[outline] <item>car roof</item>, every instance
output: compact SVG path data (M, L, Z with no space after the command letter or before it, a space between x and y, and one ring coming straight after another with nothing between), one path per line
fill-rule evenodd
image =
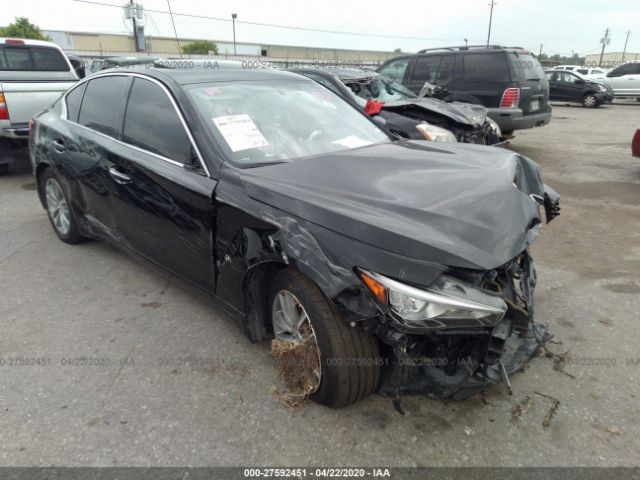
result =
M23 45L28 46L40 46L53 47L57 49L61 49L58 45L52 42L39 40L28 39L20 38L4 37L0 37L0 44L7 44L6 42L7 40L12 41L20 41ZM18 46L21 44L13 44L9 43L9 45L14 46Z
M182 85L215 82L240 81L246 80L251 81L292 80L310 81L303 76L294 73L268 69L243 69L218 67L209 69L187 69L153 68L138 69L132 68L119 68L102 70L97 75L111 73L134 74L139 75L143 73L160 80L164 80L168 77L176 83Z

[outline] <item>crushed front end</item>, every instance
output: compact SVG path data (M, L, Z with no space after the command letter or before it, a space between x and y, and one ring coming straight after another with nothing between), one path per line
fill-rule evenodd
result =
M359 272L365 284L375 292L378 300L386 302L386 314L377 323L375 330L377 335L392 352L380 389L381 393L393 396L411 392L428 394L435 397L462 399L484 390L489 385L502 383L511 392L509 376L521 369L525 363L549 337L545 326L534 322L533 292L536 284L536 276L531 257L526 250L509 262L491 271L452 269L429 289L422 289L384 278L370 272ZM375 288L379 285L384 289L384 298L381 290Z

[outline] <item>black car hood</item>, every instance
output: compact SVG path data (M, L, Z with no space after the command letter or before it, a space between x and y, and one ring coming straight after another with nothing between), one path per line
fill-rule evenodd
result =
M529 194L543 195L543 185L537 164L525 157L509 151L465 144L448 144L435 147L432 142L418 141L399 141L243 170L241 177L248 195L258 201L344 235L400 255L453 267L491 269L503 265L525 249L537 233L540 221L538 206Z
M470 104L459 102L453 102L449 103L433 98L417 98L412 100L397 101L385 103L382 109L391 110L403 109L408 106L415 106L446 117L454 121L459 123L476 127L484 125L488 111L487 108L481 105Z

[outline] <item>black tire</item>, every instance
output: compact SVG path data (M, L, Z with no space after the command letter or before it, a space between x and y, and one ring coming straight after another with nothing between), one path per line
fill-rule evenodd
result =
M60 240L69 244L77 244L87 240L87 238L81 235L78 229L78 223L72 206L71 197L71 191L68 182L62 177L54 172L53 168L47 168L40 177L40 188L43 193L44 202L48 217L54 231ZM69 227L68 232L61 232L55 224L48 206L46 191L46 185L49 180L57 183L60 187L66 203L69 207Z
M5 175L8 173L9 169L9 164L5 164L0 164L0 176Z
M322 375L318 389L309 396L312 401L331 407L341 407L357 402L374 392L377 387L380 376L380 353L378 340L358 327L350 327L332 307L316 284L292 267L277 272L271 287L269 307L271 311L275 295L282 290L288 290L298 298L306 311L315 334L320 353Z
M582 105L587 108L595 108L600 106L600 102L598 100L595 96L596 95L590 94L588 93L583 96L582 101Z

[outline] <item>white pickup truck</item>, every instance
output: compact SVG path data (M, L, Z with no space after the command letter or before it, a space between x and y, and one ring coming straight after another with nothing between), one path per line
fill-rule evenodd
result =
M13 148L27 144L29 132L29 122L36 114L45 109L78 80L78 76L62 50L55 43L24 39L0 38L0 175L7 173L9 166L13 161Z

